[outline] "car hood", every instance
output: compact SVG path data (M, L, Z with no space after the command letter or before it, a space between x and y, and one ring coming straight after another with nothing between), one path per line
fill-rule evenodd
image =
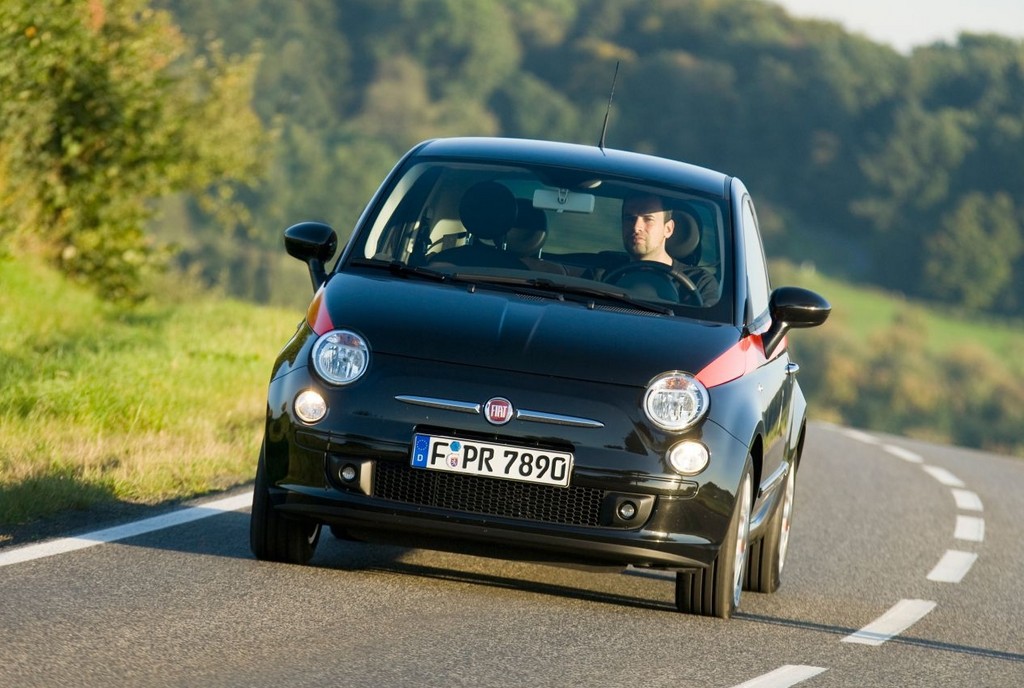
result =
M319 333L332 329L351 329L366 338L371 352L526 373L643 387L656 375L673 369L697 374L741 338L737 327L610 307L589 309L584 304L479 287L471 291L467 285L437 284L410 279L339 273L333 275L310 307L309 321Z

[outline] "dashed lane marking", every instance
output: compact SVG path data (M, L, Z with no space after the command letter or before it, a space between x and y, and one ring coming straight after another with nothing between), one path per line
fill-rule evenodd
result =
M910 463L919 464L923 464L924 460L919 454L898 446L886 444L882 445L882 449L888 453Z
M871 445L876 445L880 444L880 441L874 437L866 433L853 429L845 428L840 430L840 432L850 438L863 443Z
M936 603L932 601L910 599L900 601L880 617L860 630L844 638L843 642L878 646L907 629L929 613L936 607Z
M927 465L923 465L922 469L943 485L958 488L964 488L965 484L951 472L944 468Z
M984 542L985 522L983 518L972 516L958 515L955 528L954 538L967 541L976 542Z
M926 579L937 582L959 583L969 571L979 556L975 553L952 550L948 550L928 575Z
M977 494L971 491L964 489L952 489L952 493L958 509L970 511L983 511L983 505L981 500Z
M824 672L826 668L804 665L785 665L773 671L735 686L734 688L787 688Z

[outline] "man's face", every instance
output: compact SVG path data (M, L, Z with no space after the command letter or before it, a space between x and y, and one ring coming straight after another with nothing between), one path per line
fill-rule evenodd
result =
M674 230L674 222L668 218L668 214L664 209L659 198L652 196L644 196L626 199L623 206L622 217L622 227L624 248L637 260L663 260L668 257L664 243Z

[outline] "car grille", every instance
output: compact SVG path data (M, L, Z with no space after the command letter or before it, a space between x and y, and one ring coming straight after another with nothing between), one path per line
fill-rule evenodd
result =
M424 470L380 460L376 467L374 479L374 496L406 503L455 510L464 512L570 525L598 526L603 490L571 486L566 488Z

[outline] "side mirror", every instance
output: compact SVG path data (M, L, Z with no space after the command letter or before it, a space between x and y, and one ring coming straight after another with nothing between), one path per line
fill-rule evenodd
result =
M828 301L814 292L797 287L781 287L774 290L770 296L769 307L772 323L763 336L763 341L766 355L770 356L780 343L788 330L794 328L806 328L819 326L826 321L831 311L831 306Z
M325 263L332 258L337 248L337 236L334 230L327 224L309 221L296 224L286 229L284 233L284 241L286 250L288 254L306 263L309 269L314 292L327 281Z

